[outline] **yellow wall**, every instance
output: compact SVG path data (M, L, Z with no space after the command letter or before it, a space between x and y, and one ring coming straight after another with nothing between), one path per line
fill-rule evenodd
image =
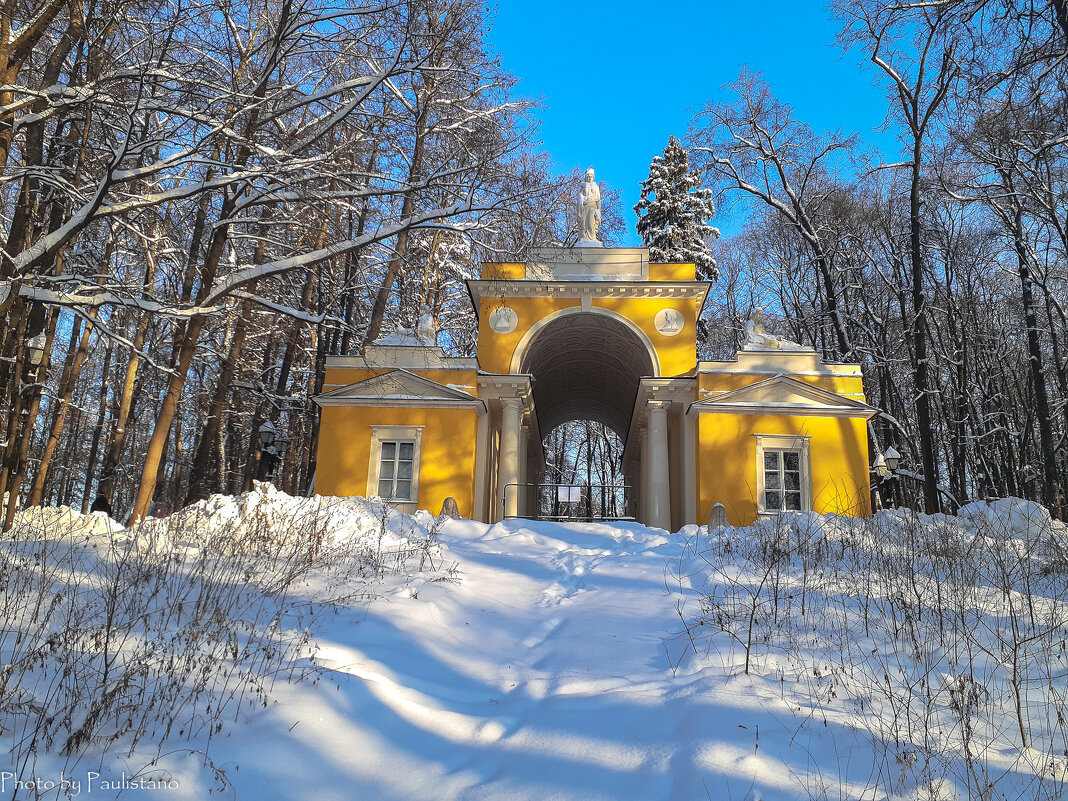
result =
M421 445L417 508L437 512L447 496L455 497L461 514L470 518L473 512L473 501L477 413L475 409L402 408L326 406L322 411L315 492L321 495L349 496L366 495L373 425L424 426Z
M515 330L506 334L496 333L489 325L489 318L493 311L501 302L501 298L483 298L479 314L478 359L481 368L489 373L509 374L512 356L521 339L531 327L545 317L563 308L577 308L581 305L578 298L563 299L551 298L507 298L505 303L518 314L518 323Z
M834 375L829 373L822 375L808 375L791 373L789 369L783 369L783 374L802 382L810 384L832 392L863 400L862 378L858 375ZM724 392L742 388L772 377L771 375L754 375L742 373L699 373L699 390L705 390L699 393L699 399L707 398L711 392Z
M675 376L689 373L696 368L696 333L697 301L679 298L593 298L590 306L611 311L633 322L649 339L658 357L662 376ZM578 309L581 305L579 298L506 298L507 305L517 313L519 321L515 330L507 334L499 334L491 329L488 321L492 312L501 302L501 298L485 297L481 301L478 357L481 368L492 373L509 374L513 354L530 328L548 316L564 309ZM655 330L654 317L660 310L669 307L680 309L685 319L685 328L675 336L664 336Z
M813 512L836 513L864 516L870 514L870 496L868 478L868 451L865 420L833 417L801 417L749 414L706 413L698 415L698 520L707 520L713 504L723 503L732 525L750 525L757 517L756 491L757 487L756 434L809 436L812 501Z
M650 281L680 282L696 281L696 268L694 263L650 263L648 276Z
M469 516L473 513L474 472L477 411L472 409L348 406L323 406L316 469L316 492L321 495L366 496L373 425L423 426L417 507L437 513L446 497L455 497L462 515ZM474 369L456 370L404 368L409 372L443 385L455 385L477 397L477 373ZM359 382L397 369L333 368L326 370L324 391Z

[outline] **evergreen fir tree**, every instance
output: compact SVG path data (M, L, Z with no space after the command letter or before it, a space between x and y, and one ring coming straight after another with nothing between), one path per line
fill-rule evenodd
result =
M637 231L654 262L692 262L696 264L698 278L702 280L717 280L718 270L708 243L719 237L719 230L707 223L715 211L711 190L702 188L699 171L689 169L688 156L677 137L671 136L662 156L655 156L651 164L648 179L643 181L640 199L634 209L638 216Z

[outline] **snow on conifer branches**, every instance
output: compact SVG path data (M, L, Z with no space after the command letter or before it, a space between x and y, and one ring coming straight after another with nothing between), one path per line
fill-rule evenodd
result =
M676 137L671 136L662 156L655 156L651 164L648 179L643 181L640 199L634 210L638 216L637 231L644 245L650 249L650 259L655 262L691 262L696 265L698 277L703 280L716 280L718 276L716 261L711 254L709 243L719 237L720 231L707 223L715 213L712 191L701 187L700 172L696 169L690 170L687 152Z

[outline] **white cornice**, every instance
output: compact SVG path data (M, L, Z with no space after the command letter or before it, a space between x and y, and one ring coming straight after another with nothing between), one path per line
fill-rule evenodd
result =
M687 414L730 414L809 417L832 417L869 419L880 413L872 407L860 408L849 406L829 406L802 404L757 403L717 404L713 406L704 406L698 403L690 404Z
M575 298L591 297L606 298L664 298L693 299L702 304L709 290L710 283L697 281L588 281L472 280L466 281L476 305L484 298L533 297Z
M623 458L627 459L633 447L631 434L639 432L644 424L647 411L651 403L664 404L681 403L686 410L691 405L696 393L697 381L693 376L679 376L678 377L644 378L640 380L624 446Z
M658 400L671 399L664 396L674 396L680 393L690 393L696 390L696 379L692 376L679 376L673 377L641 378L639 386L639 398L644 397Z
M531 376L524 374L496 374L480 373L478 377L478 385L479 397L498 400L515 398L522 401L524 409L528 412L532 407L533 402Z

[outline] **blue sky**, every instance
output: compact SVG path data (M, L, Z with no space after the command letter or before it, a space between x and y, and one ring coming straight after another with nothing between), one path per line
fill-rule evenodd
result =
M497 19L488 39L501 55L505 68L520 78L519 94L543 101L541 139L560 172L593 164L599 178L622 190L631 239L626 244L639 244L633 229L633 210L652 157L661 153L670 135L684 136L694 112L707 102L721 99L721 88L735 79L744 65L764 74L777 96L795 109L796 115L817 130L836 129L859 133L867 143L892 148L894 135L878 132L886 114L882 88L873 84L876 74L853 53L843 54L835 42L837 26L821 3L808 0L766 0L758 5L744 0L707 0L703 2L628 2L540 0L499 0ZM720 219L712 221L729 234L733 228L724 209Z

